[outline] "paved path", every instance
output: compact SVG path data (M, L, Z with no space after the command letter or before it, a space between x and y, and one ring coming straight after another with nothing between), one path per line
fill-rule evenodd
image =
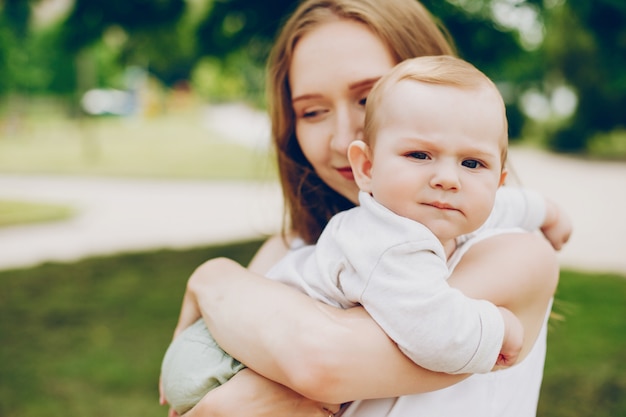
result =
M277 184L219 183L196 181L164 181L43 176L2 176L0 178L0 198L59 203L76 207L78 215L70 221L0 228L0 269L35 265L45 261L73 261L87 256L164 248L182 248L247 239L273 233L279 229L282 206Z
M162 248L181 248L253 238L278 231L282 204L277 184L221 183L197 181L163 181L118 179L0 175L0 198L55 202L74 205L79 215L69 221L38 225L19 226L0 229L0 269L35 265L47 261L72 261L86 256ZM559 255L562 265L590 271L612 271L626 273L626 163L602 163L546 154L532 150L513 148L510 159L523 185L548 195L568 210L574 222L574 233L570 242Z

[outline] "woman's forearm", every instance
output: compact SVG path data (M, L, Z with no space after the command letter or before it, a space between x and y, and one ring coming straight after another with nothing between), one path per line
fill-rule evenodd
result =
M235 417L263 417L268 416L275 417L278 410L285 410L290 417L326 417L331 413L336 413L340 410L340 405L325 404L310 400L289 389L284 386L263 377L248 369L243 369L225 384L211 391L197 404L183 416L188 417L218 417L222 416Z
M254 274L230 260L216 259L206 263L193 274L188 287L196 299L212 334L225 350L263 376L285 385L311 399L332 403L338 403L357 399L385 397L436 390L453 384L465 377L434 373L421 368L408 359L361 308L341 310L321 304L294 289Z

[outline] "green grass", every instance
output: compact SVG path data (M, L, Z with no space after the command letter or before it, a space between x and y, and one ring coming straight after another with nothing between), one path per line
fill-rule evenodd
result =
M72 208L62 205L43 203L37 203L18 201L0 200L0 227L10 226L29 223L57 221L66 219L71 217L74 212Z
M166 415L166 410L158 405L157 385L160 363L176 322L187 277L204 260L217 256L228 256L246 263L261 242L252 242L182 251L164 251L87 259L73 264L48 264L35 268L0 272L0 415L4 417L85 416L145 416ZM563 315L564 320L552 322L549 334L549 350L539 410L539 417L612 417L626 415L626 365L622 357L626 349L626 278L620 276L584 274L563 270L555 311Z
M605 274L595 275L563 270L553 311L563 316L563 320L552 321L548 337L548 349L543 388L538 415L554 417L607 417L626 416L626 363L623 358L626 353L626 277Z
M235 245L200 249L179 252L171 251L90 259L72 264L48 264L31 269L0 272L0 417L69 416L147 416L166 415L166 410L158 405L157 384L161 359L172 335L187 279L195 267L207 259L221 255L247 262L258 247L259 241Z

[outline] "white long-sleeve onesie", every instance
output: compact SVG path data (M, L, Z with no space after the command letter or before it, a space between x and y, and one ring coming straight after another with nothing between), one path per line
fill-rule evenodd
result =
M395 341L405 354L420 366L436 371L450 373L488 373L495 364L503 341L504 325L500 311L489 301L471 299L447 284L448 270L442 245L429 229L417 222L398 216L378 203L369 195L361 192L359 207L340 213L332 218L315 246L309 246L293 251L269 272L270 277L296 287L311 296L329 304L344 308L361 304L391 339ZM503 190L497 198L493 213L481 229L521 226L534 231L542 224L545 211L543 200L537 196L515 189Z
M429 230L417 223L397 216L366 196L362 207L334 217L316 246L305 246L293 250L268 273L268 277L291 285L313 297L329 304L346 308L361 302L372 316L409 357L422 366L445 372L486 372L490 370L500 349L503 324L498 311L488 302L468 299L445 283L448 272L442 247ZM244 366L224 352L213 339L201 318L170 343L162 364L163 391L172 407L182 414L195 405L208 392L230 378ZM537 195L524 190L501 187L497 195L493 213L479 231L483 237L496 229L522 227L530 231L536 230L543 222L546 210L544 200ZM460 249L466 247L466 236L458 239ZM462 249L453 254L449 262L461 255Z

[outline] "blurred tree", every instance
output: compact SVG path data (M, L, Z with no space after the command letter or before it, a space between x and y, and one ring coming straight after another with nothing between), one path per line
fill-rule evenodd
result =
M198 28L199 48L199 53L219 57L224 57L234 50L245 49L254 60L265 61L270 46L284 18L294 10L298 2L291 0L269 0L262 2L251 0L221 0L214 2L212 7L207 13L205 18Z
M618 128L626 129L626 3L622 0L569 0L560 2L554 7L546 11L548 31L543 47L543 70L552 78L560 79L575 90L578 98L578 106L569 124L549 136L549 143L552 148L559 151L578 152L585 150L590 139L597 133L606 133Z
M202 92L212 98L227 99L229 95L245 92L260 98L263 87L262 68L276 33L287 15L293 11L298 2L293 0L97 0L74 0L71 10L58 26L36 31L30 26L31 8L40 0L5 0L0 3L0 77L0 95L11 91L60 92L86 88L91 83L109 84L127 65L138 65L148 70L168 86L182 80L190 80L199 85ZM564 85L576 93L578 104L574 116L544 124L550 146L557 150L582 151L594 132L607 132L626 125L626 35L626 1L618 0L422 0L425 6L445 25L455 42L460 55L480 68L500 86L507 105L511 138L519 137L526 122L521 99L527 91L537 91L548 97ZM522 17L533 26L530 31L516 23ZM227 80L222 86L216 78Z
M73 9L63 24L64 30L63 36L66 47L71 51L77 51L101 39L107 29L113 26L119 26L131 35L137 32L153 30L171 25L177 21L183 13L185 6L185 0L75 0Z
M3 81L0 85L0 92L5 94L14 90L16 86L15 77L17 75L14 70L15 67L23 67L26 62L24 62L27 57L24 52L24 46L28 32L28 23L30 14L30 10L28 0L5 0L2 5L2 13L0 17L0 71Z
M118 65L122 68L132 65L137 65L147 69L165 83L171 85L180 80L188 79L196 60L194 37L191 32L186 36L186 25L189 21L184 18L188 3L184 0L75 0L74 6L61 27L61 44L64 49L75 55L84 54L91 48L103 42L113 51L117 52ZM79 72L85 64L84 60L79 66Z
M0 24L0 75L3 81L0 85L0 94L4 95L13 94L63 94L73 91L75 86L73 68L71 64L71 56L58 46L57 28L51 27L33 31L31 23L32 17L31 9L36 0L7 0L1 5Z

